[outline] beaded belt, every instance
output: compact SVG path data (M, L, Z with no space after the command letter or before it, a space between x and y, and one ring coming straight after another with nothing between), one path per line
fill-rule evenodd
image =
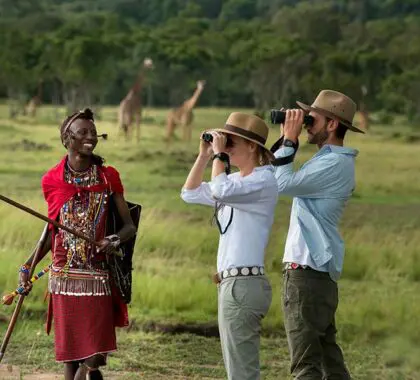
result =
M224 279L232 277L236 277L255 276L264 275L264 267L254 266L249 266L251 267L244 266L246 267L234 267L214 274L213 277L213 282L217 284L221 282Z
M106 296L111 295L111 292L109 280L110 279L109 272L104 270L89 270L70 268L67 272L63 272L61 268L52 267L50 272L49 281L49 292L55 294L73 296Z

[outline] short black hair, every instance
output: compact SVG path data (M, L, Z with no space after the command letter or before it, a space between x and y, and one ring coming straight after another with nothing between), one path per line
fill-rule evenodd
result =
M339 122L338 126L335 132L336 133L336 137L340 139L344 139L345 136L348 129L348 127L343 124L344 123Z
M340 139L344 139L346 133L348 129L347 125L346 127L341 121L340 123L337 119L338 123L338 126L335 132L336 137ZM327 123L332 120L337 120L327 117L326 118Z
M60 128L60 134L63 145L67 148L65 141L68 137L68 131L70 126L74 121L78 119L89 120L94 122L94 116L93 111L89 108L85 108L84 110L76 112L66 118L63 122ZM103 166L105 159L98 155L92 153L92 159L95 164L99 166Z

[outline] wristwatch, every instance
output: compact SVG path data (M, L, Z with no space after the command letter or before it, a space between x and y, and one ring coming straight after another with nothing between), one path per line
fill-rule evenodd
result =
M117 248L118 248L121 242L119 236L115 234L107 236L106 235L105 239L109 240L114 247Z
M220 152L220 153L215 154L212 159L213 160L218 159L224 163L225 168L225 172L228 176L229 175L231 170L230 163L230 159L228 154L224 152Z
M291 147L295 149L296 151L298 144L293 141L289 139L284 139L282 145L283 146L287 147Z
M228 154L224 152L220 152L220 153L215 154L211 160L218 159L225 163L229 163L230 161L229 156Z
M285 139L283 135L273 146L271 150L273 153L277 151L280 147L292 147L294 150L293 154L290 155L285 157L278 157L271 161L272 166L281 166L289 164L293 162L294 158L299 147L299 141L295 142L289 139Z

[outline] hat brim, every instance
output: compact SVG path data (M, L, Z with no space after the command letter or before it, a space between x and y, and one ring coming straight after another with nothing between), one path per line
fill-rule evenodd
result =
M320 108L315 108L311 106L305 104L299 101L296 101L299 107L308 112L312 111L317 112L329 118L332 118L338 121L347 127L348 129L358 133L364 133L366 132L356 127L347 121L340 118L334 115L327 111Z
M240 133L231 132L231 131L224 129L214 129L213 131L234 135L240 137L249 141L253 142L263 148L269 155L271 159L274 159L275 157L274 155L265 145L258 141L245 136L240 134Z

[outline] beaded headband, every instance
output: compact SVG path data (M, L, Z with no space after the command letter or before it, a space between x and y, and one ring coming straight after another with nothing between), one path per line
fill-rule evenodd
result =
M62 134L63 137L66 133L71 124L82 114L85 112L83 111L79 111L74 115L72 116L63 129ZM88 120L92 120L93 121L92 119L88 119Z

